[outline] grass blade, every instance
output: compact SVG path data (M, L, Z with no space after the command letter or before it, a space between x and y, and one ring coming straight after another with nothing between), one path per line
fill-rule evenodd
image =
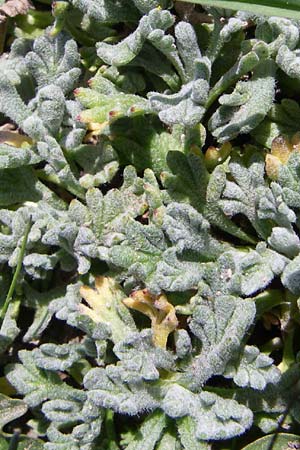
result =
M192 0L192 4L193 3L227 9L247 11L256 14L260 15L277 16L285 17L295 19L300 19L300 4L299 0L272 0L272 2L269 0L259 0L261 1L253 0L236 0L232 1L228 0ZM179 1L190 2L190 0L181 0Z

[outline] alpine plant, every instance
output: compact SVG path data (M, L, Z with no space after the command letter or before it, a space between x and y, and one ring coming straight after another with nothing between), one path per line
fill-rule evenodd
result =
M20 448L56 450L208 450L217 448L221 440L241 448L253 439L280 431L294 433L300 421L298 350L300 278L300 107L297 100L300 90L300 22L283 18L258 16L165 0L58 0L52 4L53 20L49 28L41 29L38 37L18 37L0 60L0 241L1 287L0 357L2 369L0 380L0 447L6 450L15 423L21 423Z

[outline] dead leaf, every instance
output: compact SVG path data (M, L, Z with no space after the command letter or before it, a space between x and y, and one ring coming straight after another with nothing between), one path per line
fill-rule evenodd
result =
M163 294L156 296L152 295L146 288L145 290L134 291L129 298L124 299L123 302L126 306L141 312L149 317L151 321L151 326L153 334L153 342L156 347L166 348L168 336L172 332L177 328L178 324L174 306L168 302L167 297Z
M29 0L9 0L0 7L0 23L2 23L6 21L7 17L14 17L20 14L26 14L30 8L34 8L33 7Z

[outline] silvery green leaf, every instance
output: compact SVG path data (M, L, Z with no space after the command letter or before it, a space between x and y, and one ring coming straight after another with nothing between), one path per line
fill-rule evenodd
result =
M178 358L182 359L190 355L190 354L192 350L192 346L191 339L187 331L183 329L180 329L176 331L174 336L176 349L176 354Z
M28 69L36 81L39 88L53 84L58 87L66 94L73 89L78 79L81 71L79 70L80 60L76 42L68 37L66 33L62 32L53 38L49 35L43 35L37 38L34 42L32 52L27 53L25 60Z
M1 143L0 146L0 168L2 169L11 168L15 168L35 164L41 161L41 159L36 153L34 148L20 148L18 149L14 146Z
M164 9L170 4L170 1L168 0L133 0L134 5L143 13L148 13L151 9L155 8L160 7Z
M154 396L150 388L146 384L139 380L129 383L124 383L120 375L118 366L109 365L106 369L96 368L90 370L84 379L84 385L88 392L88 399L97 406L111 409L116 412L124 414L133 415L151 411L159 406L159 400Z
M283 285L289 289L293 294L298 295L300 294L300 267L299 265L300 261L300 257L298 254L285 268L285 269L282 274L281 278Z
M202 345L200 354L194 361L192 366L188 368L185 378L187 379L188 385L195 388L199 387L213 375L217 374L221 374L224 370L228 361L239 351L242 339L253 322L255 315L255 305L253 301L249 299L245 300L231 296L218 295L213 299L206 300L196 296L195 301L197 301L189 326L193 334L200 340Z
M199 255L195 254L193 258L186 256L186 259L176 252L178 251L173 247L168 249L163 253L162 257L158 263L154 281L150 286L152 291L158 291L158 288L169 291L184 291L190 289L196 288L202 277L203 271L202 264L199 260Z
M288 409L290 414L295 415L299 418L298 409L298 401L295 402L295 396L297 396L297 384L299 380L299 364L293 364L287 371L282 374L278 383L275 384L269 383L263 391L254 390L245 388L237 390L236 391L233 396L234 399L244 404L256 413L273 414L279 415L280 414L285 414Z
M289 77L293 78L300 79L300 54L299 50L291 51L286 45L282 45L279 49L277 54L276 61L279 67L285 72L286 72Z
M273 105L263 122L251 132L251 134L257 142L269 148L271 148L273 140L277 137L283 135L293 136L298 131L297 124L300 119L300 108L296 100L284 98L281 102Z
M26 286L25 291L26 298L25 302L26 306L30 308L34 308L34 318L32 323L26 332L23 338L24 343L29 341L38 339L43 332L49 324L53 314L49 311L48 306L51 302L57 299L64 299L65 292L65 288L55 288L51 290L41 293L32 289L30 286Z
M163 401L162 407L166 414L173 418L178 418L186 416L190 416L193 420L195 425L195 437L200 440L217 440L228 439L241 434L252 425L253 415L250 409L240 404L234 400L225 399L211 392L202 391L200 394L195 394L180 386L175 384L168 391Z
M67 160L66 159L62 149L58 143L54 138L50 136L46 136L43 143L42 141L38 143L38 152L41 157L48 162L49 166L46 166L45 170L50 174L52 174L59 179L62 185L68 190L81 198L84 196L84 189L80 186L79 182L76 178Z
M191 153L186 155L176 151L169 151L167 159L169 170L162 172L161 176L161 180L169 196L172 201L189 203L200 212L201 212L208 221L213 225L228 233L247 241L251 240L245 232L244 232L225 215L222 209L220 199L226 184L226 172L223 165L217 166L210 176L204 162L203 157Z
M12 399L1 393L0 394L0 431L8 423L18 418L27 412L27 407L26 403L21 400L17 399Z
M56 449L65 450L68 448L79 450L92 450L94 441L99 435L101 431L102 421L102 410L96 410L94 406L87 401L83 402L75 398L67 400L63 399L51 400L43 404L43 413L52 421L47 430L47 435L49 442L45 443L45 448L53 450ZM69 428L66 434L65 427Z
M169 151L167 158L167 162L169 169L161 173L161 179L163 186L167 191L172 201L178 202L189 203L201 213L206 199L205 194L206 188L209 178L209 174L205 166L202 158L190 153L187 155L177 151Z
M30 352L31 351L23 350L19 352L19 356L21 363L19 363L8 366L6 376L9 381L20 394L24 395L25 402L31 407L36 406L50 398L52 399L65 397L66 399L70 398L74 398L74 391L80 398L85 399L85 393L77 390L63 383L57 373L44 371L36 367L33 356Z
M42 344L40 347L33 350L32 353L35 363L39 368L54 371L64 371L70 368L73 364L81 359L83 355L83 347L79 344L66 344L58 345L50 343Z
M210 235L210 226L208 221L199 213L189 205L185 205L181 203L170 203L166 209L163 226L163 229L172 243L180 254L186 251L194 252L198 253L202 261L206 261L214 259L226 248Z
M270 219L273 223L285 228L288 230L292 230L292 224L295 223L297 218L295 213L287 204L284 200L283 193L283 189L277 182L272 182L269 189L263 189L258 191L259 196L259 200L257 210L257 215L259 219Z
M214 113L209 122L209 128L220 143L234 138L239 134L247 134L258 125L264 118L273 104L275 89L275 83L274 79L275 69L275 63L271 60L266 60L257 65L253 72L251 80L238 82L232 94L225 94L220 97L219 101L221 105L218 110Z
M282 189L282 197L284 201L289 207L294 208L299 208L300 204L300 190L299 177L298 173L300 165L300 154L296 151L291 153L291 154L286 165L282 164L279 169L278 180L277 180L280 185Z
M4 169L0 169L0 205L3 207L27 201L36 202L42 198L42 194L40 188L39 183L32 169L29 167L21 167Z
M37 108L36 110L37 114L42 120L44 124L50 135L56 136L58 133L61 126L64 115L65 109L65 99L64 95L62 91L59 87L50 84L46 86L39 89L37 97Z
M125 65L132 61L138 54L141 50L146 40L150 38L152 33L156 30L161 30L162 32L160 39L163 38L163 31L164 31L172 26L174 22L173 16L166 10L153 9L148 15L143 16L134 32L117 44L111 45L104 42L101 42L96 45L98 56L106 63L111 65L120 66Z
M19 312L20 303L15 300L9 303L8 307L0 328L0 354L4 353L9 347L13 342L20 332L20 330L17 324L17 320Z
M126 338L115 345L113 350L116 355L121 361L118 366L123 370L119 372L124 382L135 382L139 380L153 381L159 379L159 369L170 371L174 368L174 359L172 354L161 348L154 346L152 340L152 334L150 330L146 329L139 333L131 333Z
M140 53L131 61L130 65L132 66L141 67L151 74L153 74L161 78L172 91L177 90L180 86L180 80L179 76L176 72L174 67L171 63L167 58L162 59L161 54L158 50L149 43L146 42L143 47Z
M252 154L249 160L245 163L241 158L234 156L229 163L229 168L231 176L231 180L227 180L225 188L222 193L222 198L219 202L226 216L232 217L237 214L244 214L249 220L258 233L264 238L271 232L270 225L267 221L260 220L260 216L264 217L257 208L257 204L261 201L261 209L266 209L265 198L271 197L272 201L272 194L267 187L264 177L264 162L260 154Z
M158 113L160 120L168 125L181 124L188 127L192 127L200 122L205 112L205 104L208 98L209 86L209 81L211 67L210 60L204 56L195 61L194 75L193 80L183 85L179 92L174 94L162 94L151 92L147 93L152 111Z
M129 219L125 232L125 239L120 245L116 245L111 248L108 253L108 261L116 267L123 269L126 269L127 273L132 276L139 282L143 281L147 284L151 284L151 280L155 275L157 263L161 260L161 256L166 247L165 237L161 229L153 225L144 226L137 222Z
M177 436L174 430L169 430L165 431L163 435L156 448L158 450L181 450L181 446L177 439Z
M88 210L85 220L91 222L90 227L93 232L100 243L110 247L113 243L117 243L123 240L126 233L126 226L130 219L141 215L146 211L147 205L142 185L133 168L128 167L124 172L124 181L121 189L111 189L104 197L99 189L90 189L87 193L86 198Z
M112 143L113 147L117 152L119 156L121 164L133 164L137 171L141 171L147 169L152 169L155 174L159 175L164 171L168 171L168 159L170 154L175 148L179 152L184 150L184 147L177 132L173 129L171 133L157 126L154 120L152 122L147 118L138 117L136 121L132 120L130 125L128 122L128 137L121 129L118 133L117 129L112 130L114 137Z
M273 360L260 352L258 348L254 346L245 346L243 352L238 360L229 361L223 374L226 378L232 378L237 385L244 388L249 387L263 391L268 383L277 383L280 379L280 372L273 363Z
M59 256L56 254L52 254L52 255L36 253L32 252L31 254L25 256L23 262L24 269L28 275L34 278L39 279L43 279L47 276L47 272L53 270L59 260Z
M195 435L196 433L196 428L194 420L190 416L186 416L176 420L177 427L180 438L180 440L184 450L211 450L211 444L205 441L201 441L197 439Z
M162 434L164 429L167 425L167 420L165 414L160 411L156 411L145 419L140 427L136 436L130 443L126 448L126 450L154 450L157 442Z
M79 182L85 189L93 187L109 182L115 175L119 167L117 156L111 144L103 140L97 145L83 144L74 148L74 146L70 152L70 156L81 166L85 173L84 175L80 177Z
M21 124L30 114L25 104L19 95L17 90L10 80L1 74L0 77L0 112L4 114L12 120L18 124Z
M240 19L236 17L231 17L226 21L221 22L222 12L221 15L217 9L213 8L211 12L214 17L214 26L210 40L209 46L206 53L206 57L207 55L213 63L220 53L224 44L228 42L232 39L233 35L247 27L247 22Z
M53 422L63 423L82 421L82 406L81 402L76 401L72 400L66 400L60 399L58 400L50 400L44 403L42 408L42 412L43 412L49 421Z
M134 22L139 18L138 12L131 1L127 0L124 1L120 0L99 0L101 1L93 0L71 0L71 4L76 8L77 8L88 16L94 19L99 23L106 22L110 23L129 22Z
M258 18L258 24L255 31L255 36L257 39L265 41L268 45L271 54L276 54L282 46L286 46L287 49L294 50L297 45L299 38L299 29L295 22L286 18L280 17L270 17L265 20L261 18Z
M213 292L222 291L226 285L228 292L244 296L249 296L258 291L266 288L271 281L282 273L288 261L288 259L274 251L270 250L266 247L265 243L262 242L257 245L255 250L251 250L247 252L233 250L223 253L218 260L218 266L206 275L213 288Z
M300 242L299 238L294 231L281 227L275 227L272 229L272 233L268 240L269 245L273 248L278 252L283 254L290 258L297 256L300 250Z
M244 75L251 71L258 65L260 61L267 59L269 56L269 52L266 44L260 41L254 43L254 45L249 48L243 48L243 44L249 44L249 41L245 41L241 43L241 46L244 54L238 59L236 63L223 74L210 90L207 103L207 107L213 104L214 101L227 89L235 83Z

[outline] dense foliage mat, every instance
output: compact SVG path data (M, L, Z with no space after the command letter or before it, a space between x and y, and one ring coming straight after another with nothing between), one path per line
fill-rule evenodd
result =
M300 449L300 346L299 342L300 270L300 22L282 17L271 17L165 0L59 0L50 5L37 3L13 10L3 7L5 25L0 62L0 280L0 449L97 450L139 450Z

